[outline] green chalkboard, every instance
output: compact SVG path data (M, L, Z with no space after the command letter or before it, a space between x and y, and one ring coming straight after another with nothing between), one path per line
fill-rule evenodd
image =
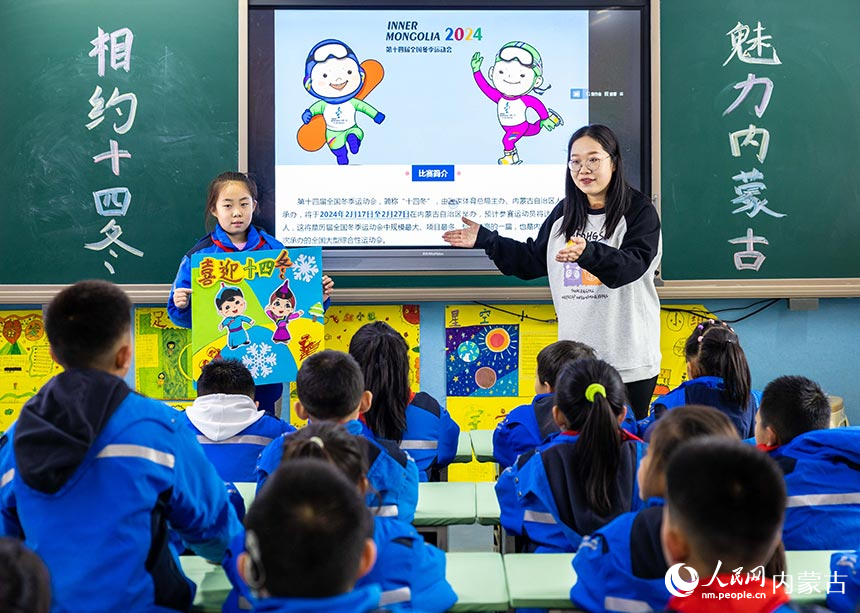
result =
M710 0L706 1L664 0L660 3L661 105L661 205L664 245L662 276L668 280L742 279L746 280L859 278L860 272L860 171L860 3L856 0L824 0L816 4L803 0ZM732 154L730 133L750 132L750 126L768 131L767 152L738 135L737 158ZM748 80L751 88L735 109L726 112L743 93ZM761 253L742 255L739 270L734 254L746 251ZM728 242L757 236L751 244ZM752 137L763 146L764 132Z
M107 278L119 283L170 283L182 256L204 232L207 182L224 170L235 169L238 162L238 4L233 0L41 0L37 2L6 0L0 3L0 174L2 178L3 239L0 243L0 284L66 284L84 278ZM112 151L113 140L117 154L97 162L93 158Z

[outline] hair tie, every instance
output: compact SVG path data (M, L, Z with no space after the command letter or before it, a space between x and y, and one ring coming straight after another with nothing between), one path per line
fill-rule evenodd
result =
M701 343L703 339L703 335L699 335L701 336L698 336L697 341L699 343Z
M584 394L586 399L590 402L594 402L595 397L598 392L606 398L606 389L602 384L598 383L591 383L586 389Z
M322 439L318 436L313 436L308 439L308 440L323 449L325 448L325 445Z
M696 328L696 330L702 330L704 328L704 324L699 324Z

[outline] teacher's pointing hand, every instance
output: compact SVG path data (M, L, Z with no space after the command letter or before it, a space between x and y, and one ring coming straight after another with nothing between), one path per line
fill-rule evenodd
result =
M474 247L477 239L480 226L481 225L465 217L461 217L461 221L467 226L465 228L457 230L451 230L444 233L442 239L453 247L468 248Z

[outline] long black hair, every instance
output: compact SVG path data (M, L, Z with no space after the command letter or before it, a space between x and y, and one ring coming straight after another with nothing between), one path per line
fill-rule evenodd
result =
M579 437L575 443L578 457L582 459L574 468L582 484L587 503L599 515L608 515L611 511L610 493L617 474L621 453L620 447L622 440L618 419L626 410L626 388L618 372L605 361L592 359L584 359L566 363L558 376L554 390L556 404L565 417L571 430L579 431ZM603 390L593 393L593 400L588 400L585 394L592 384L599 384Z
M592 124L580 128L571 135L566 151L568 156L575 141L584 137L590 137L597 141L611 157L601 163L613 163L615 167L608 188L605 201L605 217L604 234L607 238L612 235L621 220L628 210L635 191L627 182L624 175L622 155L618 139L609 127L598 124ZM589 206L587 196L576 186L569 169L565 165L565 198L563 208L563 220L558 233L568 239L586 227Z
M364 374L365 387L373 393L372 408L364 415L368 425L376 436L400 443L406 426L406 411L410 398L408 347L402 336L387 323L377 321L362 326L352 338L349 347L349 352L359 364Z
M697 326L687 340L685 346L685 354L687 362L695 362L698 376L713 376L722 378L725 386L724 396L737 406L738 412L743 412L749 403L751 390L751 374L744 351L734 330L722 321L716 320L706 320Z

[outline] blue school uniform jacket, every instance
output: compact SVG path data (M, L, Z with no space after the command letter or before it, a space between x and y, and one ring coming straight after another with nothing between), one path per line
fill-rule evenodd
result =
M661 417L664 412L683 405L692 404L699 404L714 407L727 415L737 429L741 440L755 436L755 416L758 406L755 394L751 394L747 407L740 407L728 401L724 396L725 385L721 377L704 376L686 381L676 388L663 396L656 399L652 404L649 416L639 421L639 436L648 441L650 437L650 430L654 422Z
M456 454L459 438L460 429L445 408L441 407L433 397L423 392L414 395L406 409L406 426L399 446L414 459L419 471L420 481L429 481L431 471L443 468L452 462Z
M665 576L668 570L663 554L660 537L663 507L663 499L651 498L644 509L621 515L589 536L584 537L573 560L577 580L570 592L570 598L579 607L592 613L601 612L658 611L665 610L671 596L665 586Z
M641 508L636 473L646 445L638 439L622 430L621 453L615 485L610 494L612 510L605 516L598 515L587 504L583 488L572 467L588 458L580 458L576 444L578 432L563 432L536 449L520 456L515 464L501 473L495 488L500 505L502 526L511 533L528 537L535 546L535 552L575 552L584 536L592 533L622 513Z
M168 541L171 529L198 555L221 562L232 535L241 529L222 482L176 410L132 392L121 378L97 370L71 369L54 377L23 408L16 424L0 440L0 534L22 538L44 560L51 574L54 612L160 611L189 610L196 588L182 573Z
M206 455L215 467L222 480L226 482L254 482L257 459L265 447L283 433L296 431L293 426L258 409L251 398L244 395L222 394L211 394L197 398L185 412L186 424L196 436Z
M446 580L445 570L446 562L444 553L436 547L427 544L411 524L395 518L376 516L374 538L378 552L377 561L370 573L358 581L357 586L379 584L383 590L381 604L395 606L407 611L415 609L431 613L443 613L457 602L457 596Z
M830 569L830 578L831 584L827 594L826 601L827 608L837 613L855 613L857 605L860 601L860 551L844 551L831 554Z
M348 431L365 441L369 464L367 477L371 487L367 495L367 503L377 515L396 517L411 524L418 500L418 469L413 459L393 442L375 438L366 425L359 421L355 420L344 424ZM280 436L265 448L259 457L256 470L257 490L261 488L267 478L279 465L282 457L286 433Z
M495 428L493 436L493 456L502 469L514 464L518 456L537 447L560 432L559 428L552 415L552 408L554 404L554 393L536 395L531 404L515 407ZM621 428L636 436L638 430L638 425L631 411L628 407Z
M237 249L233 244L229 236L217 223L215 229L209 234L200 239L182 258L177 274L172 286L167 305L168 315L170 319L175 325L186 328L191 328L191 306L190 301L186 308L180 309L175 306L173 299L174 288L191 288L191 256L200 253L244 252L271 249L281 249L285 246L274 237L260 228L253 225L249 226L246 245L241 249Z
M381 612L386 610L380 608L380 600L381 590L378 585L369 585L338 596L323 598L282 598L274 597L257 600L255 611L259 613L360 613Z
M792 441L768 452L784 472L788 499L783 534L783 540L786 550L848 550L856 548L860 537L860 427L814 430L795 437Z

